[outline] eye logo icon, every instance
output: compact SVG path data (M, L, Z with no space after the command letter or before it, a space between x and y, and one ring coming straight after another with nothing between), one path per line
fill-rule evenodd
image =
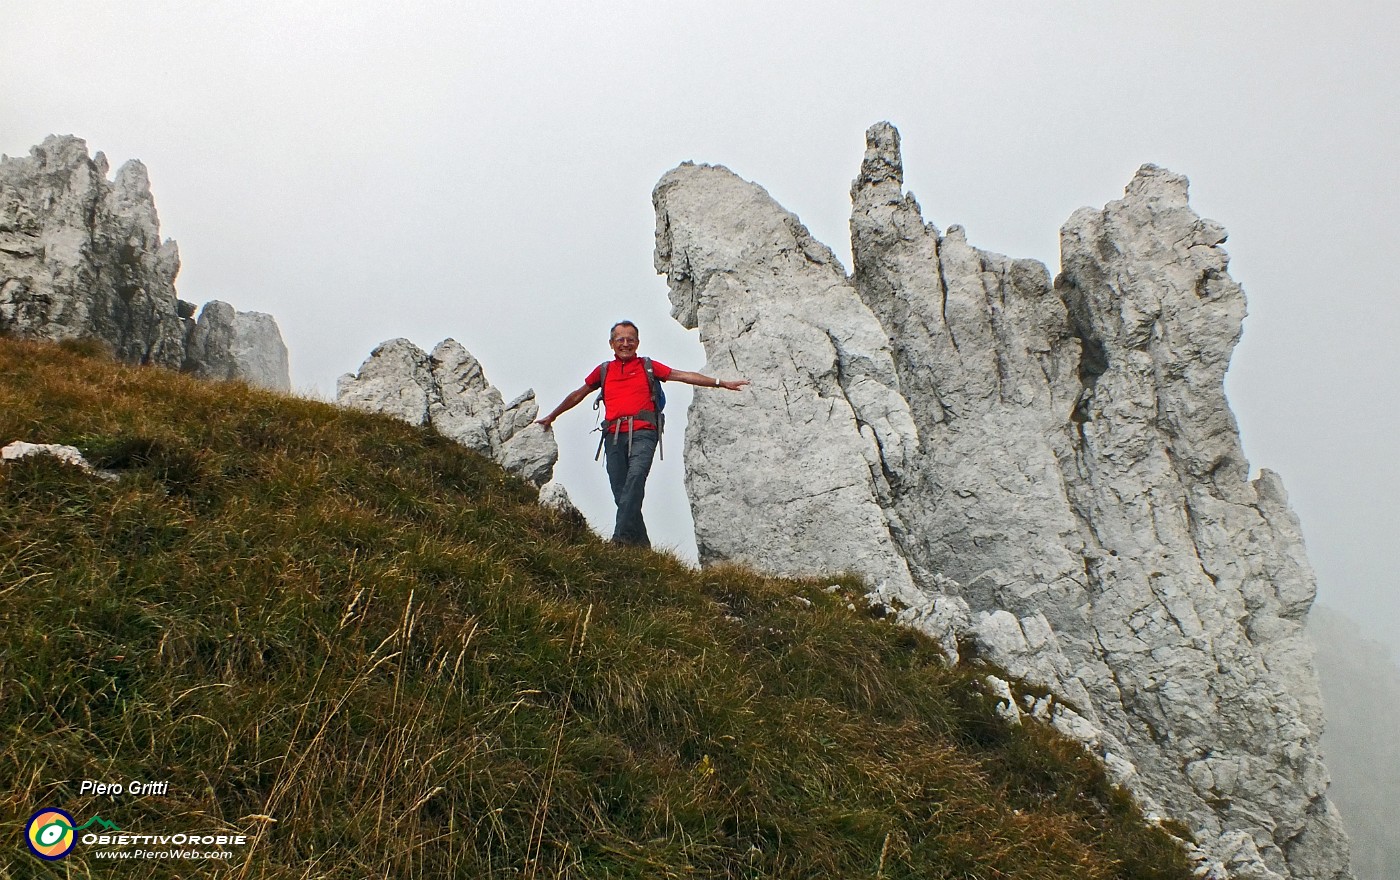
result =
M41 859L52 861L64 858L73 848L76 837L73 817L65 811L53 808L37 811L29 820L26 826L26 841L31 851Z

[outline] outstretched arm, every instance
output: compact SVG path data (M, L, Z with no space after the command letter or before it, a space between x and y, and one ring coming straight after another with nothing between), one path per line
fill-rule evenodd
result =
M582 401L595 389L591 386L585 384L571 393L550 413L536 422L548 431L553 422L558 416L572 408Z
M668 377L668 381L679 381L699 387L718 387L733 391L739 390L750 383L748 379L722 380L694 372L673 369Z

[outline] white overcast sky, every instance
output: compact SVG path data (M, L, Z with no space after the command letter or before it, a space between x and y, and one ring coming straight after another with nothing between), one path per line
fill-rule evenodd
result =
M1226 384L1252 465L1280 471L1302 522L1324 601L1361 620L1376 637L1400 632L1400 367L1394 238L1400 233L1400 5L1393 2L880 2L475 2L4 0L0 5L0 152L21 156L49 133L76 134L116 165L135 157L148 164L164 232L181 245L180 296L275 314L291 353L294 386L322 398L382 340L403 335L426 349L450 335L476 354L507 399L533 387L548 410L605 357L608 325L624 316L641 324L642 351L681 369L704 366L699 341L670 320L664 280L653 273L651 186L681 160L719 163L762 185L848 263L849 192L870 123L889 119L902 133L907 184L938 228L964 224L973 245L1058 266L1058 229L1074 209L1119 198L1138 165L1151 161L1190 176L1194 208L1228 228L1233 277L1245 286L1251 311ZM672 453L653 476L647 508L654 539L694 555L680 472L681 419L691 389L672 386ZM564 455L557 473L595 524L607 530L611 509L584 406L556 424Z

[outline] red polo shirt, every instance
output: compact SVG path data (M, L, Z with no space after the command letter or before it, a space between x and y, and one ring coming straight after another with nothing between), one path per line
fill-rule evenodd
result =
M610 421L652 409L653 404L642 359L639 355L625 362L615 358L606 364L608 370L607 379L604 389L605 418ZM658 380L666 381L673 369L652 358L653 373ZM588 375L584 383L593 389L600 385L600 367L595 367ZM633 423L633 429L657 427L650 422L638 420Z

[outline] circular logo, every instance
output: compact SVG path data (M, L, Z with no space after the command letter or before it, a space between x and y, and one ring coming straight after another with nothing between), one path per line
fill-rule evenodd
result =
M26 826L26 841L31 851L42 860L57 860L67 856L72 849L76 839L73 816L64 811L53 807L36 812L29 820Z

